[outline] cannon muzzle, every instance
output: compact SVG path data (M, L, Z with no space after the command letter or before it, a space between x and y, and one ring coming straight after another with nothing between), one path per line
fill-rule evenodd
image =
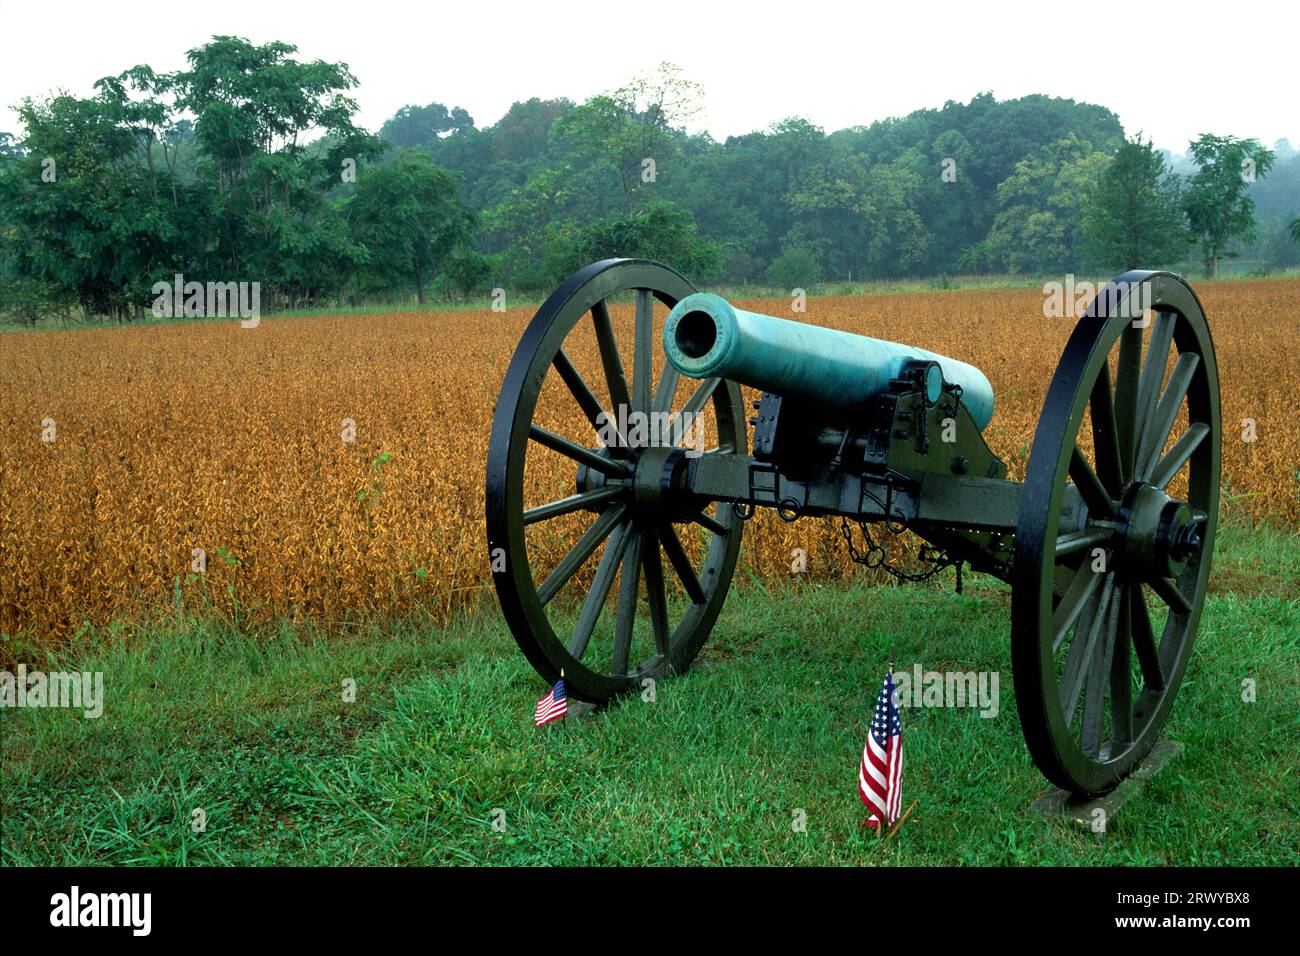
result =
M761 390L827 407L850 407L862 405L887 388L910 360L938 362L944 381L961 386L963 404L981 432L993 416L994 394L987 377L973 365L919 348L737 309L717 294L695 293L683 298L670 313L664 329L664 347L669 361L681 374L694 378L722 377Z

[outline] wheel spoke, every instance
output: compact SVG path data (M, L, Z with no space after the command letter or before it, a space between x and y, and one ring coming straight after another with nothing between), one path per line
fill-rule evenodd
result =
M1157 578L1150 582L1151 587L1173 612L1183 614L1189 613L1192 608L1191 603L1179 588L1177 583L1173 578Z
M1112 750L1132 741L1133 736L1132 689L1129 648L1131 629L1131 594L1141 586L1133 584L1124 587L1118 602L1117 617L1117 633L1113 647L1110 671L1111 729Z
M1134 584L1131 589L1131 631L1135 652L1143 674L1145 685L1148 689L1159 691L1165 688L1165 677L1160 663L1144 592L1141 585Z
M1139 460L1140 474L1145 474L1149 469L1150 465L1163 451L1200 360L1196 353L1186 352L1179 356L1165 389L1161 396L1148 433L1144 438L1143 450Z
M684 418L688 419L701 411L722 380L715 377L706 379L701 382L683 408L681 413Z
M613 414L617 418L622 408L625 413L632 410L627 383L618 349L617 341L607 307L604 301L600 301L591 309L596 338L609 391Z
M1082 499L1088 507L1090 516L1106 518L1116 518L1117 513L1112 500L1097 475L1076 444L1072 453L1069 469L1069 474L1076 486Z
M1104 575L1093 571L1090 564L1086 562L1079 568L1053 614L1053 653L1057 652L1077 620L1082 610L1093 597Z
M688 556L682 546L674 528L669 524L662 524L659 530L660 540L672 566L683 587L694 604L705 604L706 597Z
M1105 710L1105 703L1110 685L1110 674L1114 650L1118 640L1119 606L1122 602L1122 587L1112 593L1106 612L1099 645L1092 653L1087 670L1087 682L1083 710L1083 719L1080 731L1080 748L1084 755L1094 759L1098 756L1101 725Z
M675 366L665 360L654 398L653 410L660 413L670 411L675 394L679 378L679 374Z
M621 504L601 513L577 543L555 567L537 592L540 603L545 607L571 578L618 523L626 510L626 506Z
M1057 538L1056 543L1055 555L1058 562L1062 558L1078 552L1109 543L1115 534L1111 528L1103 527L1090 527L1080 531L1070 532Z
M726 534L729 529L717 519L701 511L693 515L691 520L696 523L702 526L713 533L721 536Z
M507 572L490 575L516 642L530 662L551 681L563 672L572 695L598 703L630 687L638 677L687 669L707 637L737 566L742 526L738 517L684 487L658 488L662 468L681 469L702 454L739 454L747 451L741 390L730 381L690 379L665 360L662 344L664 309L695 290L669 268L643 259L605 260L581 270L536 310L497 397L487 452L484 504L486 537L499 560L504 550ZM654 480L632 494L639 462ZM682 432L683 404L699 430ZM537 467L554 474L555 483L538 483Z
M1210 426L1197 421L1175 443L1166 454L1151 471L1148 482L1158 489L1164 490L1201 443L1210 434Z
M1122 474L1126 482L1133 477L1135 464L1137 420L1139 401L1139 376L1141 371L1143 330L1130 321L1125 324L1121 337L1114 394L1114 409Z
M1067 728L1072 724L1074 715L1077 710L1083 682L1096 651L1097 641L1108 616L1114 587L1114 572L1108 572L1101 593L1091 607L1091 614L1081 621L1072 639L1059 684L1059 698Z
M553 360L553 365L597 434L601 435L606 425L602 425L602 416L606 424L618 428L616 416L611 419L604 410L599 400L578 371L562 347ZM620 439L624 436L619 430ZM627 444L620 440L621 446Z
M647 531L643 547L643 560L646 591L656 652L660 657L668 659L670 651L669 643L670 633L661 555L655 535Z
M1146 310L1146 329L1133 328L1129 315L1106 315L1101 305L1074 329L1057 366L1026 469L1013 563L1007 578L1022 593L1012 604L1013 657L1025 697L1023 732L1033 761L1055 785L1081 796L1107 792L1138 766L1165 719L1191 648L1202 602L1219 490L1220 398L1210 330L1194 296L1177 281L1132 272L1157 302Z
M592 583L591 589L584 601L568 647L570 654L580 660L585 652L598 619L629 541L629 523L625 522L617 526L606 545Z
M1096 467L1098 476L1112 497L1118 497L1123 489L1123 479L1115 413L1110 385L1108 365L1103 364L1093 388L1090 399L1091 418L1094 443Z
M633 366L632 398L636 409L642 412L649 412L651 408L650 382L652 371L653 337L653 293L647 289L637 289L636 296Z
M1144 447L1145 439L1163 383L1177 317L1176 313L1160 312L1157 317L1151 340L1148 346L1145 364L1138 389L1136 443L1138 449Z
M558 452L575 461L586 465L608 476L617 478L628 477L632 471L625 462L604 457L567 439L534 424L529 427L529 438L544 446Z
M643 533L639 528L630 531L630 539L622 559L615 627L610 673L615 676L622 676L626 674L637 609Z
M527 525L569 513L618 496L624 491L621 485L612 485L583 492L527 510L523 512L523 523Z

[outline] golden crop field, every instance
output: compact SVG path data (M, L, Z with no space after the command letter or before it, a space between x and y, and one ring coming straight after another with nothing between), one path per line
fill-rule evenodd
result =
M312 619L330 624L363 614L426 611L438 620L463 603L492 599L482 517L485 457L493 407L504 370L533 309L462 311L267 319L255 330L227 321L88 330L11 333L0 337L0 631L25 631L37 642L65 637L87 621L98 624L210 603L241 620ZM1199 290L1213 328L1223 390L1225 511L1299 524L1300 357L1295 348L1300 280L1259 280L1205 284ZM998 406L985 438L1021 477L1039 408L1073 321L1043 318L1043 293L1030 289L815 298L801 319L916 345L966 360L985 370L994 387ZM762 512L747 528L742 560L760 579L789 578L791 548L806 549L809 580L843 576L853 569L841 546L838 521L810 519L787 525ZM550 465L530 466L530 482L566 493L574 481L571 463L553 454ZM539 544L553 563L581 524L577 516ZM571 348L575 362L593 387L600 379L593 343ZM743 302L750 309L788 315L789 300ZM620 337L630 342L631 305L613 310ZM1255 421L1256 441L1242 441L1242 420ZM203 574L194 573L198 548L207 556Z

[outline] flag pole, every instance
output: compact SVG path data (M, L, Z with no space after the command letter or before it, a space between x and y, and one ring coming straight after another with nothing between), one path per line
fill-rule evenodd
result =
M879 822L878 831L878 837L882 842L886 837L886 831L888 824L887 819L881 818ZM891 658L888 662L888 673L891 683L891 693L892 691L892 680L894 673L894 663L891 652ZM892 699L890 702L892 707ZM890 834L892 837L892 830Z
M890 830L888 836L892 839L894 835L903 824L912 810L917 804L918 800L914 799L907 809Z

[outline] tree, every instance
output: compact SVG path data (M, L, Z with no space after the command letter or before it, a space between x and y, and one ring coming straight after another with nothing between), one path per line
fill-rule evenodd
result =
M909 166L921 174L924 196L915 210L933 239L922 269L943 272L957 267L964 250L985 239L1001 206L997 187L1015 175L1017 165L1036 152L1073 134L1077 140L1104 154L1115 150L1123 141L1123 128L1115 114L1105 107L1037 94L999 102L989 93L980 93L966 103L947 101L941 109L921 109L910 114L836 132L829 137L834 146L862 155L871 163L891 163L914 151L926 162Z
M679 67L663 62L655 73L639 76L614 92L593 97L555 122L555 136L576 170L594 168L612 173L618 185L626 213L632 213L642 203L646 185L657 181L661 172L670 169L673 161L679 154L678 131L700 111L701 88L683 77Z
M424 304L426 283L442 270L445 260L459 247L468 244L475 218L459 197L460 179L453 173L434 164L426 154L413 150L400 153L391 163L369 168L358 180L356 192L347 204L353 239L365 248L373 271L398 276L414 285L419 304Z
M792 191L816 188L812 172L830 163L832 151L825 131L804 119L791 116L764 130L730 138L720 145L705 135L686 142L692 151L682 158L683 175L668 178L663 185L667 196L692 212L702 232L723 242L729 277L744 279L761 278L764 267L780 254L796 218L791 203Z
M1266 174L1273 164L1274 154L1253 139L1242 140L1234 137L1204 134L1190 144L1190 153L1199 170L1191 178L1184 195L1184 206L1195 241L1199 244L1208 278L1216 278L1220 259L1234 257L1238 254L1228 248L1233 239L1253 243L1255 236L1254 202L1247 191L1249 185Z
M1083 198L1093 190L1109 158L1072 134L1061 140L1039 149L1016 165L1015 172L997 187L999 209L986 240L976 249L968 250L967 262L1003 268L1015 273L1048 274L1071 272L1081 266L1083 237L1082 214Z
M513 103L506 113L491 129L492 140L491 149L494 156L512 162L521 162L535 159L544 155L548 146L550 132L556 121L573 111L575 104L567 99L544 100L535 97L525 101Z
M1159 152L1140 134L1122 144L1087 197L1083 212L1084 239L1089 256L1101 266L1129 269L1167 264L1178 259L1186 249L1189 242L1183 210L1180 183Z
M822 275L821 268L816 256L806 248L795 247L785 251L771 262L764 275L768 283L777 288L791 290L798 288L806 289L820 281Z
M1290 217L1274 222L1266 223L1261 220L1259 229L1261 237L1254 251L1264 268L1290 269L1300 266L1300 221L1292 213Z
M553 247L560 232L567 234L572 223L573 178L568 167L543 166L522 186L511 191L504 201L487 209L482 216L482 238L485 251L499 254L505 277L516 285L525 288L538 288L550 282L550 275L543 262L546 248Z
M462 107L455 107L450 110L443 104L435 102L425 106L405 105L381 126L379 133L381 138L399 148L406 148L426 145L447 134L474 129L474 120Z
M586 264L610 257L638 257L658 260L667 264L696 281L706 280L716 275L721 265L721 251L717 243L698 235L696 223L690 213L663 199L651 203L645 210L629 215L616 215L604 218L572 231L555 231L544 254L550 281L558 282Z
M446 261L442 273L448 298L458 296L462 299L467 299L477 289L482 289L494 269L491 260L472 248L462 247L453 251Z
M85 315L110 315L123 320L139 313L154 281L171 268L178 232L166 200L161 197L140 155L137 133L119 123L112 104L102 96L86 100L62 94L43 101L24 100L17 111L25 129L24 154L0 165L0 223L4 223L3 237L5 270L17 278L33 280L26 301L69 301L80 306Z

